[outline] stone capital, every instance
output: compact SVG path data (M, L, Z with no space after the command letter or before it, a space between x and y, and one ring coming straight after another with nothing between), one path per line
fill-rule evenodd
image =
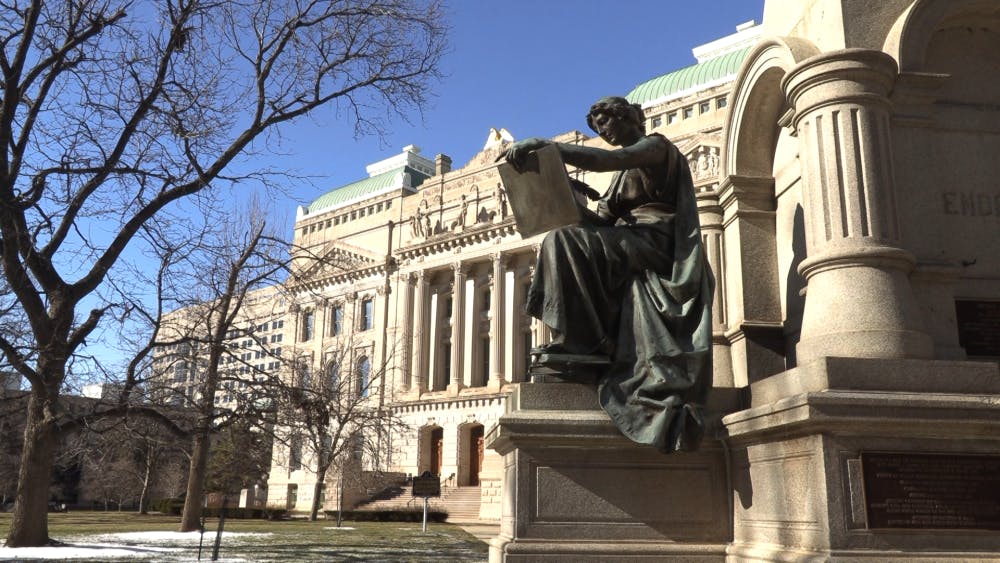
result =
M795 110L790 120L797 129L800 122L814 112L828 106L852 103L864 106L879 105L889 107L888 95L894 85L898 72L895 60L884 52L865 49L844 49L810 57L791 69L782 81L782 89Z

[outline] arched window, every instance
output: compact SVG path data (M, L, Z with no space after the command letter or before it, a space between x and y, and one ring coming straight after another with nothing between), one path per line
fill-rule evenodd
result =
M340 383L340 370L339 363L335 361L331 361L327 364L326 375L326 379L330 390L335 393L338 392Z
M369 392L370 376L371 365L370 360L367 356L362 356L357 360L356 368L357 394L361 397L367 397Z

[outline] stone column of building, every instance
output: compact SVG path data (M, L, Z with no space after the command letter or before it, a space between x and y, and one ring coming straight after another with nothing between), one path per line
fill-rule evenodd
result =
M718 186L713 189L697 193L699 219L705 251L716 282L712 306L713 326L713 385L719 387L729 387L734 386L731 353L729 343L725 336L727 326L725 304L726 283L723 258L724 248L723 212L718 199Z
M800 365L823 356L895 358L929 358L933 352L931 340L923 331L908 275L915 263L913 255L899 247L890 128L891 107L887 98L897 74L895 60L881 52L862 49L848 49L811 57L787 73L781 85L794 109L793 123L799 139L804 166L803 202L806 215L807 258L800 264L800 271L808 283L800 342L796 350Z
M462 343L465 303L465 290L466 272L464 263L458 262L453 265L454 277L452 292L451 347L450 370L451 380L448 384L448 391L455 394L461 389L463 373L462 368L462 360L464 349Z
M399 360L392 362L399 367L395 372L397 379L395 383L395 390L400 393L408 392L413 385L413 336L416 327L414 320L415 276L411 273L395 275L396 295L402 294L402 310L398 309L398 299L395 300L396 308L393 315L396 321L395 330L403 332L398 340L401 349L398 354L392 355Z
M724 304L726 323L725 337L730 347L732 381L735 386L744 386L784 370L785 364L782 354L775 351L784 349L781 321L781 305L778 278L777 251L775 243L775 220L776 204L773 178L729 175L720 184L719 199L722 212L723 238L723 253L720 268L716 273L717 283L723 283L726 289Z
M516 343L519 336L519 316L515 307L518 302L515 298L517 293L517 266L513 262L508 265L503 279L504 291L503 309L509 313L504 320L503 348L504 358L503 366L506 372L506 378L512 382L516 381L517 372Z
M488 387L498 390L504 383L503 353L506 339L504 328L506 281L504 274L505 268L505 257L500 253L494 253L492 257L492 286L490 294L491 299L490 306L490 319L489 376Z
M474 385L474 377L473 370L478 367L478 363L474 360L479 324L477 320L478 312L476 304L476 298L477 274L466 276L464 290L464 295L460 312L455 312L462 315L462 344L461 348L462 358L461 364L462 372L460 380L462 387L469 387Z
M435 390L435 383L439 350L439 345L440 335L438 323L440 312L440 295L436 290L430 293L429 307L428 340L427 353L425 390Z
M412 293L412 306L410 318L411 332L411 373L410 388L413 394L417 397L428 389L428 371L424 360L426 356L425 344L427 341L426 337L430 329L426 314L427 290L428 285L425 271L421 270L410 277Z

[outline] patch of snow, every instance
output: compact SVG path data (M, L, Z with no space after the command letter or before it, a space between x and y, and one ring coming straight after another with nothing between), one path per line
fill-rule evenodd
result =
M182 550L178 548L172 548L148 546L137 546L89 543L69 543L63 546L12 548L0 547L0 560L43 559L65 560L69 559L100 558L130 558L149 557L155 554L174 553Z
M351 527L345 527L341 526L343 527L324 527L324 529L329 530L346 530L344 531L350 530L354 530L357 528Z
M174 542L191 540L196 543L200 538L201 533L197 531L189 532L163 531L149 531L145 532L131 532L111 534L105 534L97 536L87 536L96 539L114 539L126 541L170 541ZM223 538L263 537L272 535L272 533L242 532L229 532L223 531ZM206 530L204 534L206 538L210 537L214 538L217 533L213 530Z

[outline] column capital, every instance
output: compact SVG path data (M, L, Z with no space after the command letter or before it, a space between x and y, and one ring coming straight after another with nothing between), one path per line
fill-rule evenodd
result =
M787 73L781 84L787 98L794 108L794 113L791 117L792 124L798 129L798 124L811 112L826 106L847 103L854 103L865 106L880 105L888 107L889 103L888 96L898 75L898 68L894 59L884 52L867 49L853 48L825 53L806 59Z

